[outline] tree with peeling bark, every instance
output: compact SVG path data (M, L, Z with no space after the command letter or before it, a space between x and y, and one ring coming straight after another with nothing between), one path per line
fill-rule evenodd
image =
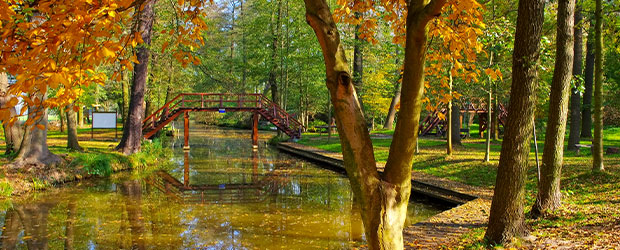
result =
M523 207L524 201L526 172L534 121L535 97L537 85L537 65L540 54L541 40L544 17L544 0L530 0L526 1L519 1L512 70L512 83L506 129L499 160L498 170L488 225L485 238L493 243L509 243L513 238L527 235L528 231L525 223Z
M570 94L574 55L574 31L573 26L575 10L575 0L559 0L558 5L557 28L557 41L555 65L551 88L551 93L549 105L549 112L544 145L542 163L540 170L540 179L538 185L538 193L536 201L531 210L530 215L534 217L544 216L560 207L561 203L560 182L563 163L564 141L567 119L569 98Z

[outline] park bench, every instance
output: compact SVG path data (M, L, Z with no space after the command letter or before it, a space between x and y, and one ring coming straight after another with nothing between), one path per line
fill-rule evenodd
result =
M328 125L324 125L322 126L318 126L314 127L317 128L320 136L321 135L324 133L329 133L329 132L328 128L331 127L331 129L337 128L336 127L336 125L326 126Z
M583 148L592 148L592 145L590 144L575 144L576 150L576 155L579 156L580 154L580 149Z

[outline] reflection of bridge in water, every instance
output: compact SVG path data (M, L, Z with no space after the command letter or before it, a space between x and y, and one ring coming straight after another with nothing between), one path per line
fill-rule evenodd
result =
M252 170L251 181L248 183L238 183L216 184L191 184L190 181L189 151L184 151L184 162L183 181L180 181L165 171L159 171L147 179L147 182L161 191L178 201L190 203L219 204L254 203L263 201L271 194L277 193L280 187L277 182L273 182L268 178L278 178L276 173L265 175L258 173L259 160L257 151L252 151Z

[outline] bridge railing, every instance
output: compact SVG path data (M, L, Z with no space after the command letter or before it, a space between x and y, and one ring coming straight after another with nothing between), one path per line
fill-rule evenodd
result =
M236 111L248 110L246 111L258 110L278 120L280 125L285 127L292 131L296 131L300 134L304 130L304 126L288 113L273 102L261 94L244 94L222 93L184 93L177 96L150 115L143 120L143 130L147 128L154 128L156 123L163 119L167 119L169 115L181 109L232 109Z

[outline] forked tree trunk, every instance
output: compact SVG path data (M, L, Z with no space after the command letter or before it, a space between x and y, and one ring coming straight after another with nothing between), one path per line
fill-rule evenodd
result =
M594 171L604 171L603 156L603 129L602 108L603 97L602 93L603 75L603 56L602 27L602 0L596 0L595 25L595 70L594 93L594 105L593 109L594 115L593 119L594 125L594 131L592 145L593 167Z
M79 151L83 151L82 147L79 145L77 133L77 124L76 113L73 109L74 106L75 105L71 104L67 106L67 111L65 112L67 120L67 148L70 149Z
M582 109L582 113L581 138L592 138L592 101L594 78L595 53L594 50L594 35L592 31L590 31L587 38L586 47L586 54L584 74L584 89Z
M60 157L54 154L48 149L47 143L48 115L48 109L38 106L28 107L28 118L35 122L31 125L25 126L25 130L20 148L13 164L16 166L33 165L54 165L62 161ZM47 98L45 95L37 94L31 99L38 99L43 101Z
M581 2L576 7L574 17L574 59L572 72L574 85L571 91L570 106L570 132L568 142L568 150L577 150L575 145L580 143L581 123L581 94L580 90L581 81L576 80L582 76L583 54L583 36L582 27Z
M539 185L537 198L532 208L531 213L533 217L543 216L559 208L561 204L560 181L563 162L564 142L567 118L573 66L574 44L573 27L575 4L575 0L559 0L558 5L557 28L557 41L555 65L551 88L548 120L546 129L545 140Z
M544 18L544 0L530 0L528 1L519 1L518 13L513 56L512 83L506 129L501 151L494 193L487 230L485 236L491 243L503 243L510 242L513 237L527 236L528 232L524 219L523 205L524 201L524 191L528 158L534 120L535 98L537 83L537 65L540 54L540 43Z
M423 90L424 64L427 39L427 25L430 20L439 14L445 1L432 1L426 5L422 0L410 2L407 20L406 47L400 112L384 173L380 176L377 171L372 145L361 109L352 82L352 78L336 25L325 0L305 0L307 22L314 30L322 49L326 67L326 84L330 92L341 142L344 161L353 192L359 202L369 249L403 249L403 230L411 188L411 168L417 135Z
M141 148L141 141L143 136L142 131L142 123L144 112L144 108L143 104L148 73L148 62L150 53L148 47L151 42L151 34L154 18L154 13L153 6L157 0L147 0L144 4L144 8L139 12L139 6L136 10L137 15L139 15L139 26L138 28L144 42L138 49L137 56L139 63L134 66L134 73L133 82L131 87L130 100L128 115L123 128L123 135L119 144L116 149L127 155L139 152Z

